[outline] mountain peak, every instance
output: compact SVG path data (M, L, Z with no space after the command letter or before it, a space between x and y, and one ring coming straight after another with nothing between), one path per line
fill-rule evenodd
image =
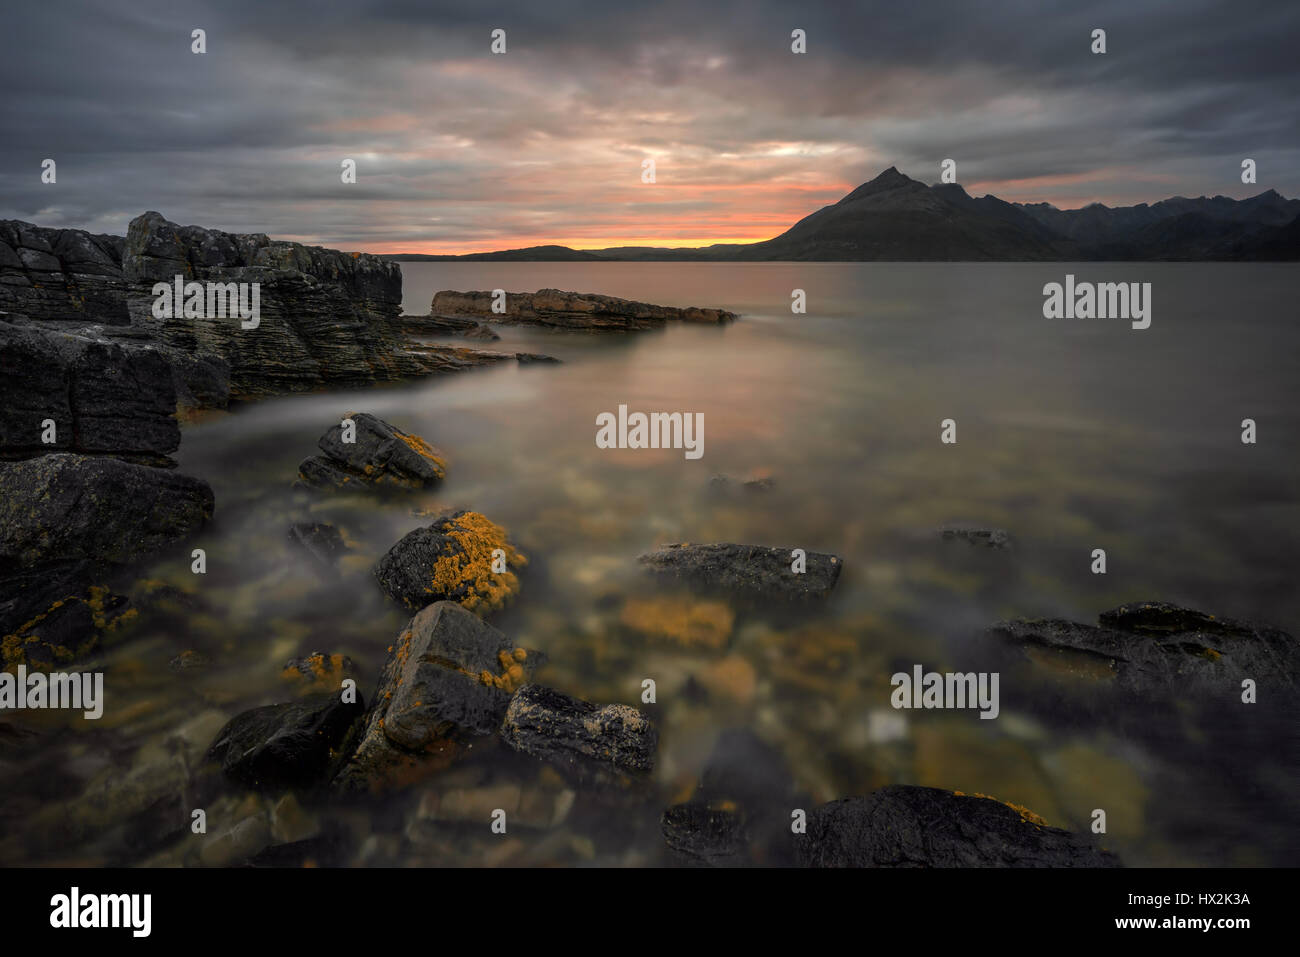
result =
M895 189L915 183L921 185L914 180L897 170L895 166L891 166L871 180L858 187L842 199L840 203L846 203L870 195Z

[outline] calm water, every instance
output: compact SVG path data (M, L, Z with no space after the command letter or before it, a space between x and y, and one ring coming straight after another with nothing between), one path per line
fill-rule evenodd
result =
M93 732L50 726L42 767L56 769L62 785L39 810L69 838L0 844L8 860L131 860L120 819L147 806L143 795L117 793L178 751L177 734L199 741L236 710L287 698L278 670L289 656L318 650L350 654L368 695L404 617L381 600L367 570L429 507L471 507L503 525L531 561L515 604L490 619L517 642L551 655L541 681L591 700L638 703L643 678L657 680L661 745L653 792L642 807L608 809L579 800L562 825L492 839L478 822L422 830L411 824L425 791L490 794L504 783L543 791L557 786L533 767L493 755L370 809L315 809L350 835L349 860L359 863L661 863L658 810L689 795L720 731L745 727L783 754L796 788L818 803L898 781L949 787L1025 805L1062 827L1086 828L1092 808L1108 808L1107 844L1130 864L1297 863L1294 821L1275 796L1295 792L1294 740L1281 739L1261 785L1226 785L1203 744L1175 729L1156 740L1090 720L1004 708L996 722L965 712L896 712L889 708L889 674L917 663L943 671L963 659L976 632L1000 618L1054 615L1085 621L1126 600L1160 599L1300 630L1300 492L1295 453L1300 435L1300 334L1295 321L1296 267L1267 265L603 264L404 264L406 312L425 313L436 289L574 289L667 304L728 307L744 317L729 327L676 326L637 335L588 335L500 326L501 341L445 340L466 347L551 353L564 365L505 366L398 387L267 401L185 428L180 465L214 485L218 517L204 539L211 570L199 586L180 560L149 572L195 593L200 607L170 629L141 627L105 656L117 705ZM623 603L649 593L634 558L664 541L741 541L836 552L846 567L832 601L781 621L741 614L723 648L690 647L628 627ZM444 487L392 505L291 492L296 465L347 411L369 411L441 447L451 463ZM1152 282L1153 325L1136 332L1123 320L1043 320L1041 287L1070 273L1079 280ZM599 450L594 443L596 415L625 403L631 410L704 413L704 457L693 462L675 450ZM288 522L308 515L340 525L356 550L341 584L325 585L283 539ZM1005 527L1016 542L1007 553L936 541L935 528L951 521ZM186 647L208 653L215 665L197 678L177 678L165 663ZM711 493L710 476L771 477L764 492ZM193 852L172 846L145 856L152 863L193 863ZM249 810L231 793L217 816L228 823ZM1107 549L1108 575L1090 574L1091 549ZM1259 444L1240 443L1241 419L1258 421ZM957 420L957 445L940 444L940 420ZM808 314L790 315L792 289L807 291Z

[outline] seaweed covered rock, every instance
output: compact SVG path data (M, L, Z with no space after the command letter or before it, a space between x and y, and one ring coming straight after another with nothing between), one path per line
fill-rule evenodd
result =
M512 748L551 763L580 781L596 783L624 783L653 770L658 738L656 726L639 711L629 706L618 704L599 706L538 685L526 685L518 690L510 701L501 728L502 737Z
M208 752L209 759L220 762L223 772L234 781L257 790L272 790L313 787L326 777L334 757L334 751L342 744L354 722L364 714L364 707L359 695L355 702L345 702L341 693L316 694L298 701L255 708L237 715L218 733Z
M440 453L421 438L403 431L368 413L348 413L344 421L328 430L320 439L318 445L324 454L310 457L299 465L299 482L308 487L337 489L367 487L409 489L425 488L445 478L445 464Z
M986 797L966 795L936 788L895 785L882 788L867 796L839 800L817 807L808 814L806 833L794 837L798 863L810 867L1119 867L1119 859L1081 835L1047 825L1033 813Z
M804 600L825 598L835 586L843 565L839 556L811 551L755 545L727 544L669 544L639 557L639 563L660 578L682 583L700 592L733 594L757 600L770 599ZM803 571L794 570L802 564ZM803 551L802 559L796 552Z
M342 790L377 790L441 767L455 759L466 745L497 732L509 704L511 692L542 662L541 654L515 647L505 635L455 603L442 601L425 608L411 619L392 648L357 747L336 781Z
M387 595L411 610L418 610L435 601L449 600L458 602L471 611L486 612L498 609L519 590L519 582L514 570L527 564L527 558L506 541L506 531L479 513L462 510L436 520L431 525L413 530L396 543L379 561L374 570L376 580Z
M1236 699L1243 678L1293 688L1300 673L1300 648L1292 636L1275 628L1212 616L1165 602L1130 603L1102 614L1096 626L1059 619L1025 619L1002 622L989 629L988 635L1017 650L1032 661L1061 672L1106 680L1123 691L1189 692Z
M0 568L61 559L88 559L122 564L147 556L193 535L213 516L214 495L206 482L175 472L107 458L57 453L23 461L0 464Z

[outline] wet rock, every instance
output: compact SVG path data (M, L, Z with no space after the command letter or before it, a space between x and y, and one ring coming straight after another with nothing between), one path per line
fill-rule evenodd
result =
M336 781L340 790L377 790L452 762L464 746L496 733L509 705L511 692L541 663L542 655L515 647L505 635L452 601L432 604L411 619L392 648L356 750Z
M561 360L555 357L544 354L523 352L514 353L516 360L521 364L560 364Z
M567 292L556 289L542 289L535 293L507 293L504 315L492 312L493 294L487 291L458 292L449 290L436 293L431 303L431 313L448 316L473 318L491 322L529 324L568 329L597 330L639 330L656 328L669 321L716 324L735 321L736 314L720 309L691 307L685 309L648 304L604 295Z
M340 694L318 694L298 701L256 708L236 716L219 733L207 753L210 759L220 762L223 772L237 783L260 790L302 789L320 783L330 769L332 753L343 741L353 723L365 713L359 695L356 703L344 703Z
M288 539L299 546L313 558L319 567L328 572L335 572L338 559L349 551L337 527L323 523L299 522L289 526Z
M373 574L386 595L413 611L436 601L447 600L457 601L471 611L491 611L499 608L520 589L515 570L527 565L527 558L506 541L506 531L477 512L462 511L435 520L431 525L413 530L396 543L377 563ZM504 556L505 572L494 571L498 558ZM493 556L499 548L501 555Z
M442 480L445 475L445 465L440 453L421 438L402 431L368 413L347 413L355 428L355 442L343 442L344 430L342 423L333 427L322 436L318 443L324 455L309 458L299 465L299 481L309 487L334 489L366 487L413 489L424 488Z
M105 636L117 631L132 620L137 613L126 596L116 593L103 575L104 570L88 560L43 563L0 578L0 667L10 668L23 664L32 669L45 670L83 659L100 645Z
M513 748L553 764L580 780L622 780L649 773L653 768L658 737L654 724L636 709L620 704L599 706L538 685L528 685L519 689L510 700L501 729L502 738Z
M0 569L15 563L23 565L58 559L86 559L123 563L150 556L195 534L213 516L213 493L206 482L182 474L108 458L57 453L19 462L0 463Z
M672 806L665 810L661 819L661 828L666 843L671 850L687 862L712 866L735 866L748 862L747 845L748 841L743 814L737 806L711 807L705 804L689 803Z
M726 544L671 544L639 557L639 563L659 577L684 583L700 591L732 593L758 599L808 600L826 597L835 586L842 568L842 561L834 555L806 550L806 571L798 574L792 571L794 549L752 545Z
M1243 678L1294 688L1300 668L1300 648L1292 636L1275 628L1216 617L1163 602L1132 603L1101 614L1099 627L1060 619L1015 620L999 623L988 630L991 637L1024 652L1031 660L1076 675L1112 679L1116 687L1126 691L1192 692L1238 696Z
M0 321L0 404L6 411L0 419L0 458L30 457L60 451L116 456L153 465L175 465L170 456L180 445L180 432L175 416L177 400L171 365L158 351L145 347L130 347L102 338L31 326L17 326ZM54 442L45 443L46 422L53 422Z
M808 813L807 833L795 836L796 858L803 867L1119 867L1119 859L1084 836L1034 822L1031 815L997 801L934 788L895 785L882 788L865 797L850 798L823 805Z
M939 536L946 541L964 541L971 545L980 545L993 549L1004 549L1010 547L1011 541L1009 533L1005 529L969 525L954 524L942 526L939 530Z

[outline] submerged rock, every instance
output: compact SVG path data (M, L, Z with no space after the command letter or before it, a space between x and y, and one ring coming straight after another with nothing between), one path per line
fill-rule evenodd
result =
M322 569L331 572L336 570L338 559L349 551L337 527L324 523L297 522L290 526L288 533L289 540L304 549Z
M436 520L431 525L413 530L396 543L378 562L374 570L376 580L387 595L411 610L417 610L435 601L453 600L472 611L486 612L498 609L520 589L514 570L527 564L527 558L506 541L506 531L476 512L462 510ZM505 571L495 571L503 562Z
M318 444L324 454L306 459L299 466L299 482L310 487L335 489L365 487L412 489L425 488L445 478L445 464L440 453L420 437L403 431L368 413L348 413L345 418L354 424L355 442L343 442L345 431L342 423L334 426L321 437Z
M340 688L345 678L355 677L357 673L355 663L346 655L315 652L310 655L292 658L285 665L281 673L281 678L305 691L334 691Z
M321 782L330 768L334 750L341 745L353 723L365 713L360 695L355 703L345 703L339 693L313 695L298 701L256 708L236 716L219 733L207 752L210 759L220 762L224 773L234 781L257 790L272 790L310 787Z
M505 313L493 313L493 293L486 291L459 292L447 290L436 293L431 304L431 313L445 316L474 318L492 322L532 324L569 329L643 330L658 327L669 321L712 324L726 323L737 319L736 314L724 310L698 307L680 308L655 305L603 295L569 292L547 288L534 293L507 293L505 299Z
M510 700L501 729L502 737L512 748L549 762L583 781L624 780L649 773L653 768L658 737L654 724L639 711L629 706L618 704L599 706L538 685L528 685L519 689Z
M83 658L97 647L105 636L118 630L138 615L128 598L115 592L93 562L83 560L48 563L23 569L0 580L0 668L11 668L21 664L36 670L49 670Z
M412 618L392 648L356 750L340 774L336 785L345 790L376 790L451 763L464 745L497 732L510 701L510 694L542 661L541 654L515 647L505 635L455 603L444 601L431 605Z
M423 335L432 336L458 335L470 338L477 338L492 341L497 340L501 337L488 327L473 319L433 315L417 316L404 314L400 318L401 329L408 335L419 336Z
M640 564L661 577L681 582L701 591L735 593L756 598L813 599L826 597L834 587L841 571L842 562L836 555L806 551L806 571L798 574L792 570L795 560L794 549L741 544L670 544L639 557Z
M718 866L734 866L747 862L748 835L746 830L744 814L739 807L730 804L714 807L701 803L686 803L673 806L665 810L661 818L661 829L666 843L672 851L690 863Z
M1275 628L1220 618L1163 602L1143 602L1124 605L1101 615L1099 627L1060 619L1013 620L994 625L987 634L1019 650L1036 663L1079 676L1108 679L1125 691L1195 692L1236 697L1244 678L1294 687L1300 665L1300 648L1292 636Z
M1011 541L1009 533L1002 528L983 527L968 525L953 524L944 526L939 529L939 536L946 541L960 540L972 545L980 545L993 549L1002 549L1010 547Z
M0 569L11 564L27 565L54 559L86 559L124 564L153 554L196 533L211 518L215 501L208 483L176 472L134 464L111 458L57 453L19 462L0 463Z
M794 836L798 863L810 867L1119 867L1117 856L1096 846L1088 837L1046 825L1032 813L985 797L965 795L935 788L895 785L882 788L867 796L833 801L809 812L806 834Z

